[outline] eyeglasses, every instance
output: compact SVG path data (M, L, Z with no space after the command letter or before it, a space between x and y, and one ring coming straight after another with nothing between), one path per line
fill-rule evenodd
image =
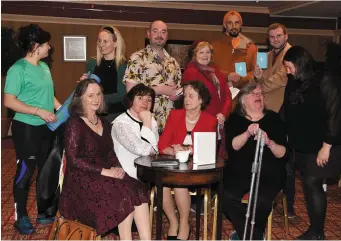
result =
M278 34L280 35L270 36L269 37L270 40L279 39L283 37L285 35L283 34Z

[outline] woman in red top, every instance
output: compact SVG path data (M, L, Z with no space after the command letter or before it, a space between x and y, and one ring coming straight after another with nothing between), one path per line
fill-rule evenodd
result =
M190 149L193 153L193 138L194 132L215 132L217 129L217 119L211 115L203 111L210 102L210 96L208 90L202 82L198 81L193 81L184 85L184 109L178 110L172 110L169 115L163 132L158 143L159 150L162 154L175 155L177 151L187 150ZM186 240L189 238L190 228L188 221L190 212L190 206L191 204L190 195L187 188L174 188L176 204L180 215L180 228L175 212L175 208L170 187L164 187L163 192L163 209L169 220L170 224L168 232L167 239L174 240L179 239Z
M231 111L232 103L231 93L223 75L218 68L213 65L213 48L211 44L205 41L195 42L194 47L192 61L187 64L182 80L183 84L193 80L201 81L205 85L209 92L211 96L211 100L205 111L217 118L218 122L218 127L219 131L218 136L218 145L217 151L219 150L221 139L220 133L222 133L223 126L226 119Z

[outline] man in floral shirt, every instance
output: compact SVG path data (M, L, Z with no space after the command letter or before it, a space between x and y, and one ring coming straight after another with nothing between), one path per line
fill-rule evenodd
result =
M139 83L142 83L154 89L157 95L155 101L153 113L158 125L159 132L163 131L170 110L173 109L173 101L178 98L178 93L180 92L181 72L179 65L174 58L169 55L164 48L165 45L168 38L168 30L167 26L163 21L157 20L152 23L147 31L147 35L149 39L150 44L145 48L132 54L130 59L122 82L126 85L127 92L134 86Z

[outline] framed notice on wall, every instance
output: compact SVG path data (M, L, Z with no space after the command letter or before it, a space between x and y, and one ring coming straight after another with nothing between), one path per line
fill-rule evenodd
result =
M87 40L86 36L85 36L65 35L67 36L63 36L63 60L66 62L85 62L87 59L87 48L86 43L87 45Z

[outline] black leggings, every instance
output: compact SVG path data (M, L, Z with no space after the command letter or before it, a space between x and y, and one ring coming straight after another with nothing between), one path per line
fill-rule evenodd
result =
M326 216L327 198L322 186L324 179L319 177L311 176L303 176L303 185L305 198L308 214L310 221L310 230L314 231L317 235L321 235L324 231L324 225Z
M39 177L40 172L43 167L48 156L51 144L52 132L48 129L46 125L34 126L19 121L13 120L12 125L12 132L14 144L16 152L17 164L17 168L13 186L16 215L17 219L27 215L26 204L32 176L37 165L38 171L37 181ZM42 214L50 205L45 202L39 195L38 180L37 182L36 191L38 214Z

